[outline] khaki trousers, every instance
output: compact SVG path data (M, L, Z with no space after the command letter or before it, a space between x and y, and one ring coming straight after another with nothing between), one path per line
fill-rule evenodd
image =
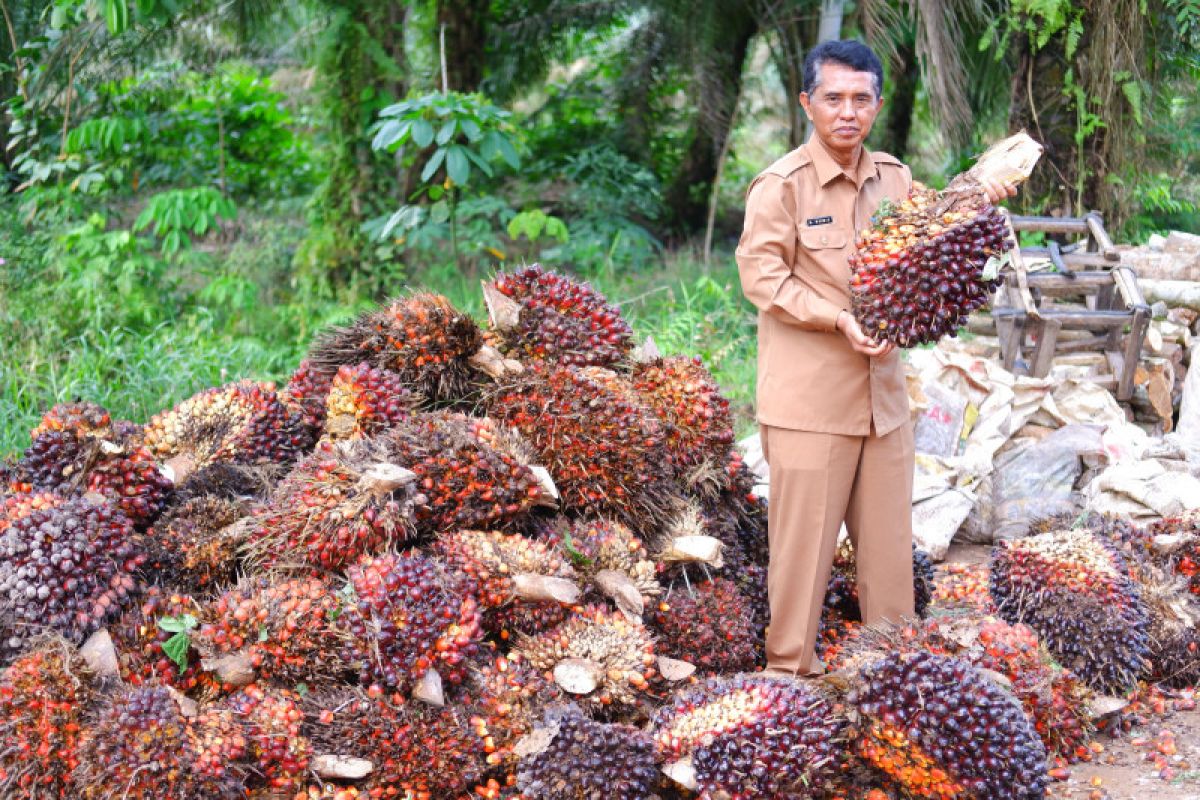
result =
M914 614L911 507L914 460L913 435L908 424L882 436L849 436L761 426L763 448L770 470L768 518L769 546L768 590L771 616L766 641L768 670L801 674L818 673L824 669L815 654L818 627L841 524L845 523L855 550L859 601L865 624Z

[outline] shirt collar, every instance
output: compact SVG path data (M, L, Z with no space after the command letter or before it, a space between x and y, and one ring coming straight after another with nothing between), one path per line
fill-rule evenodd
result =
M822 187L827 185L838 177L845 174L842 168L833 158L814 134L809 140L807 144L809 155L816 170L817 177ZM865 146L860 149L859 159L855 172L855 181L860 188L868 178L878 177L878 168Z

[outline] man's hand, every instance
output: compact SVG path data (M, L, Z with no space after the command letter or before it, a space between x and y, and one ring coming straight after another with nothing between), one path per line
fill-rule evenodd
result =
M1017 192L1016 186L1012 183L995 181L987 178L984 178L979 181L990 203L997 204L1005 199L1016 196Z
M887 341L878 343L864 334L859 325L852 315L843 309L838 315L836 322L836 329L844 335L856 352L871 357L881 357L890 353L894 348L894 344Z

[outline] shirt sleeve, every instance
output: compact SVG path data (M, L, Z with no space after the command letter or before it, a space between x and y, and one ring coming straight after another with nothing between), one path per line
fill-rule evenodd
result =
M807 330L834 331L841 307L817 294L801 282L792 272L797 247L796 224L798 216L794 193L788 191L781 177L768 173L759 176L751 186L747 196L745 226L736 254L743 293L757 308L785 322Z

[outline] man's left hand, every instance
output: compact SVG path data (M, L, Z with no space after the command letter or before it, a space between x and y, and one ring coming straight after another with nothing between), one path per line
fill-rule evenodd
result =
M1005 199L1016 196L1017 192L1016 186L1012 183L996 181L988 178L984 178L979 181L990 203L997 204Z

